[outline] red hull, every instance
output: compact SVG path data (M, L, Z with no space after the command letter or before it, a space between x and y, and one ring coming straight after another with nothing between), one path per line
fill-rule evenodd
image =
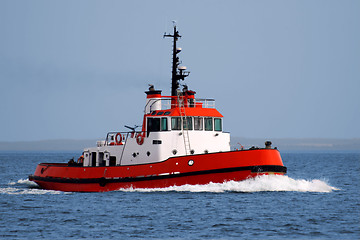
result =
M126 166L96 167L91 167L69 166L67 164L51 163L42 163L37 166L35 174L28 178L37 183L41 188L53 190L81 192L96 192L111 191L126 188L161 188L189 184L194 185L196 184L219 183L232 180L239 181L260 175L272 173L277 174L285 174L287 169L283 165L279 152L274 149L258 149L254 150L249 150L225 152L177 157L170 158L165 161L157 163Z

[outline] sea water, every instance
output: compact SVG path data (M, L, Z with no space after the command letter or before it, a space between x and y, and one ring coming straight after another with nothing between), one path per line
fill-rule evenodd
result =
M0 152L0 238L17 239L35 239L39 238L54 239L86 238L119 239L129 238L152 239L236 239L240 238L275 239L360 239L360 153L282 153L283 162L288 168L288 174L284 176L264 176L240 182L214 183L203 185L170 187L165 189L119 189L118 191L102 193L68 193L39 189L36 184L27 180L27 176L33 173L39 162L66 162L73 157L77 157L80 153L64 152Z

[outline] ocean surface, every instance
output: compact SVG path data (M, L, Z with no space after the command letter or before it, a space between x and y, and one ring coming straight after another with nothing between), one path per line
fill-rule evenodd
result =
M288 168L288 174L284 176L264 176L252 180L195 186L170 187L166 189L122 190L104 193L68 193L38 189L34 183L27 180L27 176L33 173L39 162L66 162L73 157L77 158L80 153L70 152L0 152L1 167L0 172L0 239L72 239L86 238L117 239L135 238L142 239L276 239L360 239L360 153L341 152L333 153L306 153L294 152L282 153L283 162Z

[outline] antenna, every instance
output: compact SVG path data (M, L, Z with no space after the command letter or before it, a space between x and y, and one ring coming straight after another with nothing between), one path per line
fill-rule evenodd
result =
M174 31L173 34L164 34L163 38L168 37L174 38L173 39L173 46L172 67L172 79L171 96L177 97L177 91L179 88L179 81L184 79L188 76L190 72L186 71L185 72L186 68L187 67L179 66L180 62L179 57L176 55L181 52L182 49L176 47L176 43L179 38L181 38L176 28L176 21L172 21L173 23L173 27Z

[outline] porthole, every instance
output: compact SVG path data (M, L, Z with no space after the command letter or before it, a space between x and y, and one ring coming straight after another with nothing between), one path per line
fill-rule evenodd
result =
M176 155L177 154L177 150L175 149L172 151L173 155Z
M189 160L188 163L189 166L191 166L195 163L194 162L193 160Z

